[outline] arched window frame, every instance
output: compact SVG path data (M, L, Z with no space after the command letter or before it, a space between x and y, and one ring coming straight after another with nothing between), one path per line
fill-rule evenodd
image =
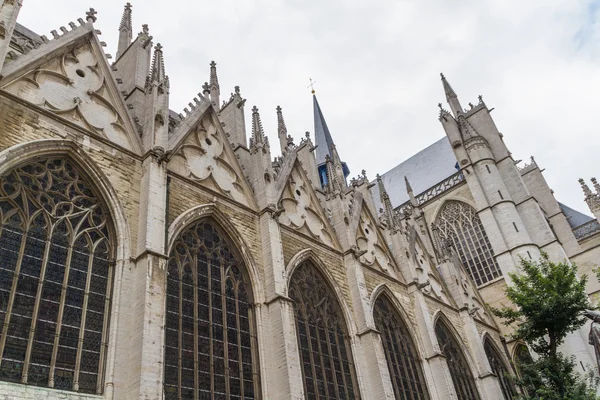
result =
M510 370L497 347L490 337L486 335L484 339L484 350L489 363L492 370L497 377L505 400L514 400L518 395L518 393L511 376L509 376Z
M423 400L429 400L430 396L422 366L422 362L417 345L403 317L389 294L384 291L377 296L373 304L373 315L375 326L380 333L392 384L396 398L400 399ZM377 310L383 304L389 308L386 321L383 317L378 318ZM392 330L390 324L395 324L397 329Z
M306 251L296 255L290 263L294 267L287 272L289 277L288 294L293 303L295 318L296 331L305 395L307 399L360 399L360 392L356 373L351 340L348 329L347 321L343 308L343 303L338 297L331 284L321 269L319 261L310 257L311 251ZM320 337L314 334L318 350L313 349L313 339L309 332L313 326L304 317L301 322L298 316L302 313L307 314L306 302L302 302L298 294L316 293L318 287L325 296L318 302L320 306L326 303L334 309L333 317L339 320L337 335L327 336L325 342L328 350L326 356L335 355L325 360L322 356L316 363L314 355L323 354ZM340 366L341 376L334 374L329 382L332 386L326 384L322 378L325 395L320 395L316 389L319 376L325 377L327 370L335 370L336 360ZM314 279L314 284L310 286L310 290L296 290L294 285L298 276L307 271ZM345 365L339 364L339 360L345 361ZM308 346L307 353L302 351ZM303 337L306 341L304 346Z
M449 322L443 315L438 315L435 325L435 332L439 347L446 360L458 400L482 400L479 393L473 372L470 367L466 354ZM441 336L442 331L445 334Z
M193 331L194 342L193 379L193 398L200 399L205 398L198 392L207 390L200 375L207 375L200 367L207 364L203 362L199 341L208 339L209 359L222 358L224 365L223 374L216 374L212 361L209 361L209 382L207 395L214 396L215 390L214 377L224 375L225 396L240 396L232 398L247 399L261 399L261 389L259 354L256 325L254 290L248 263L238 248L238 244L233 239L234 229L226 222L227 230L222 226L223 216L212 207L200 206L188 211L172 224L170 231L169 256L165 325L167 330L173 330L169 325L169 298L173 296L169 292L169 280L174 276L178 277L179 292L177 293L179 312L182 312L182 297L178 295L182 290L184 280L193 282L194 289L202 289L198 284L200 280L198 272L198 253L208 251L206 242L201 243L192 257L197 260L196 268L192 272L186 260L182 266L178 259L174 262L174 252L178 242L184 241L184 236L192 229L203 224L209 224L217 233L223 246L229 247L232 261L224 270L222 263L220 267L221 297L221 306L220 310L223 321L222 328L231 321L225 320L229 312L222 312L227 296L223 296L232 277L232 266L237 267L238 284L243 284L246 298L245 305L248 309L248 329L250 344L249 354L251 367L244 370L244 358L247 356L237 344L241 343L240 321L243 316L240 312L237 292L235 292L235 320L230 322L236 325L237 338L230 339L227 332L231 329L222 329L223 345L221 350L230 352L233 345L238 347L237 354L218 357L213 350L219 351L218 339L214 335L214 329L209 330L209 339L201 336L199 309L199 290L193 290L193 301L196 305L192 314L195 321ZM169 345L165 346L165 399L176 398L188 398L182 385L182 370L185 359L181 354L183 318L181 314L177 316L177 371L178 381L176 385L168 385L167 369L171 366L168 360L174 356L169 353ZM214 306L207 316L210 325L216 327L219 321L214 319ZM245 389L243 380L251 374L252 391ZM231 363L237 363L241 379L237 379L233 373ZM210 307L215 295L213 291L213 296L209 296L206 308ZM214 281L210 276L212 268L208 268L207 273L208 282ZM236 391L235 380L240 380L240 392ZM166 334L165 339L168 344L169 339ZM204 217L197 218L198 214ZM207 256L207 266L209 261Z
M72 153L74 143L61 141L45 140L15 146L0 153L8 159L0 174L3 183L10 174L29 169L29 177L20 181L27 186L28 196L32 196L27 208L36 210L29 213L43 223L35 228L45 236L34 239L33 228L25 227L17 261L15 265L13 286L20 286L25 279L35 280L36 294L31 296L33 308L27 317L31 323L23 329L29 332L21 370L12 378L2 379L39 386L93 394L102 394L106 375L111 369L107 362L115 261L116 253L123 254L123 246L117 239L114 216L102 189L106 189L106 179L83 154ZM62 288L56 318L48 313L51 277L62 273L62 280L53 284ZM45 247L36 260L34 269L26 265L26 235ZM7 363L11 356L5 357L10 321L4 318L0 343L0 358ZM51 343L42 341L42 327L53 325L56 335ZM12 287L6 310L13 314L18 290ZM41 358L40 347L53 348L49 359L45 356ZM103 245L105 256L101 257L95 252ZM96 313L101 315L102 324L94 323ZM104 218L103 222L92 222L91 218L100 218ZM0 198L6 199L6 191L1 189ZM22 208L22 217L29 212ZM90 210L101 213L92 215ZM57 259L60 252L63 261ZM94 335L97 345L92 344Z
M468 204L457 200L449 200L442 205L436 217L434 226L439 239L444 243L452 244L465 268L477 286L481 286L500 277L502 273L495 259L494 252L486 232L476 210Z

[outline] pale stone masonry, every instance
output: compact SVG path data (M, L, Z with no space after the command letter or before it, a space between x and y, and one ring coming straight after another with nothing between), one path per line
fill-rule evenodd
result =
M275 137L282 155L274 158L257 106L247 110L239 86L222 102L216 63L207 61L207 82L182 113L169 110L168 50L156 43L145 24L136 37L131 4L127 3L120 25L117 58L109 61L97 30L95 10L47 40L16 24L22 0L0 0L0 177L32 160L61 156L72 160L92 181L109 209L114 226L114 269L105 355L97 395L54 389L53 375L47 388L0 381L0 399L133 399L156 400L165 398L165 365L167 268L174 243L187 226L208 218L226 231L241 258L251 286L253 331L257 344L256 361L262 399L302 399L306 397L294 302L290 297L289 281L298 267L309 261L324 277L343 315L361 399L395 399L394 375L388 364L382 331L377 328L372 311L381 295L389 298L413 340L424 381L432 400L459 399L450 370L435 328L440 321L449 326L463 353L481 399L502 399L501 379L491 365L483 343L491 342L512 374L517 343L510 338L510 330L494 318L485 304L503 304L508 272L516 271L520 257L535 259L544 251L555 261L571 260L579 264L581 273L590 274L600 253L600 228L595 220L581 214L565 215L566 208L558 203L535 161L521 168L513 160L483 100L465 111L446 79L442 79L450 110L441 107L440 120L449 142L435 148L457 163L462 176L446 180L459 171L449 164L446 176L431 182L426 169L399 180L394 170L370 182L364 172L348 182L348 168L338 153L315 96L315 140L308 135L297 143L288 134L281 106L271 114L279 123ZM459 258L434 228L448 202L461 202L473 208L491 248L490 261L499 267L499 276L477 287ZM583 366L594 364L584 328L569 337L562 350L576 356ZM582 181L587 203L596 217L600 214L600 187L594 179L595 194ZM600 286L590 280L589 296L597 296ZM402 168L416 172L409 160ZM586 222L574 227L572 222L580 217ZM246 116L251 124L248 140Z

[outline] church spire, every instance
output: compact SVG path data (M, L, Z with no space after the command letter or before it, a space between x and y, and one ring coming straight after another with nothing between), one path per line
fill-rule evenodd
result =
M128 2L125 6L121 21L119 28L119 37L118 48L116 56L117 59L125 52L130 45L132 40L132 5Z
M270 148L269 144L268 139L265 135L262 124L258 108L255 105L252 109L252 132L250 140L250 150L253 154L259 150L257 149L262 149L263 153L266 153Z
M218 110L220 107L220 88L217 74L216 65L217 65L215 61L211 61L210 66L210 94L211 100Z
M280 144L281 153L283 154L287 149L288 141L288 133L284 118L282 112L282 108L278 105L276 109L277 114L278 132L278 136Z
M450 85L443 73L440 74L447 101L455 117L456 117L460 114L462 114L463 110L461 106L456 93Z
M327 184L327 169L325 165L327 156L331 157L333 162L339 164L343 174L343 181L348 176L350 172L345 162L341 161L339 155L335 149L335 145L321 109L313 89L313 101L314 121L316 145L316 159L322 186L324 188Z

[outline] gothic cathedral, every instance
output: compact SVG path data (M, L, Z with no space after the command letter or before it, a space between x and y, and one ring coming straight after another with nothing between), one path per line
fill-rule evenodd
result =
M180 114L169 109L170 87L162 51L145 25L134 35L131 4L125 5L116 57L110 62L96 28L96 11L43 37L16 22L23 0L0 0L0 397L7 399L288 400L311 399L512 400L519 392L511 376L518 376L520 361L531 357L526 344L511 339L510 330L491 315L487 306L503 303L508 273L517 269L520 258L537 259L543 251L554 261L572 260L589 275L600 254L600 184L592 178L593 190L581 182L593 219L558 202L534 160L522 166L512 158L483 99L465 110L444 75L441 82L449 105L438 116L446 136L373 181L364 172L352 179L314 93L314 133L297 142L288 134L281 107L276 109L278 148L272 150L257 107L248 108L238 86L229 97L222 97L215 62L209 64L207 84ZM576 357L583 369L595 362L584 327L567 338L562 350ZM590 297L600 292L600 284L589 282Z

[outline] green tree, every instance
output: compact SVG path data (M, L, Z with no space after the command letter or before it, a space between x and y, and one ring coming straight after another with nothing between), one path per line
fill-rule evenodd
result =
M521 368L522 379L519 383L525 388L528 394L524 399L555 400L596 400L596 381L591 381L578 374L575 370L574 360L561 354L558 349L568 334L580 328L587 321L581 312L591 307L585 288L588 276L577 277L577 266L565 262L555 263L550 261L547 254L543 253L540 261L521 260L519 272L509 274L513 284L506 289L506 296L514 304L497 309L491 308L494 315L503 319L505 325L515 325L514 338L525 340L534 351L539 355L539 359Z

